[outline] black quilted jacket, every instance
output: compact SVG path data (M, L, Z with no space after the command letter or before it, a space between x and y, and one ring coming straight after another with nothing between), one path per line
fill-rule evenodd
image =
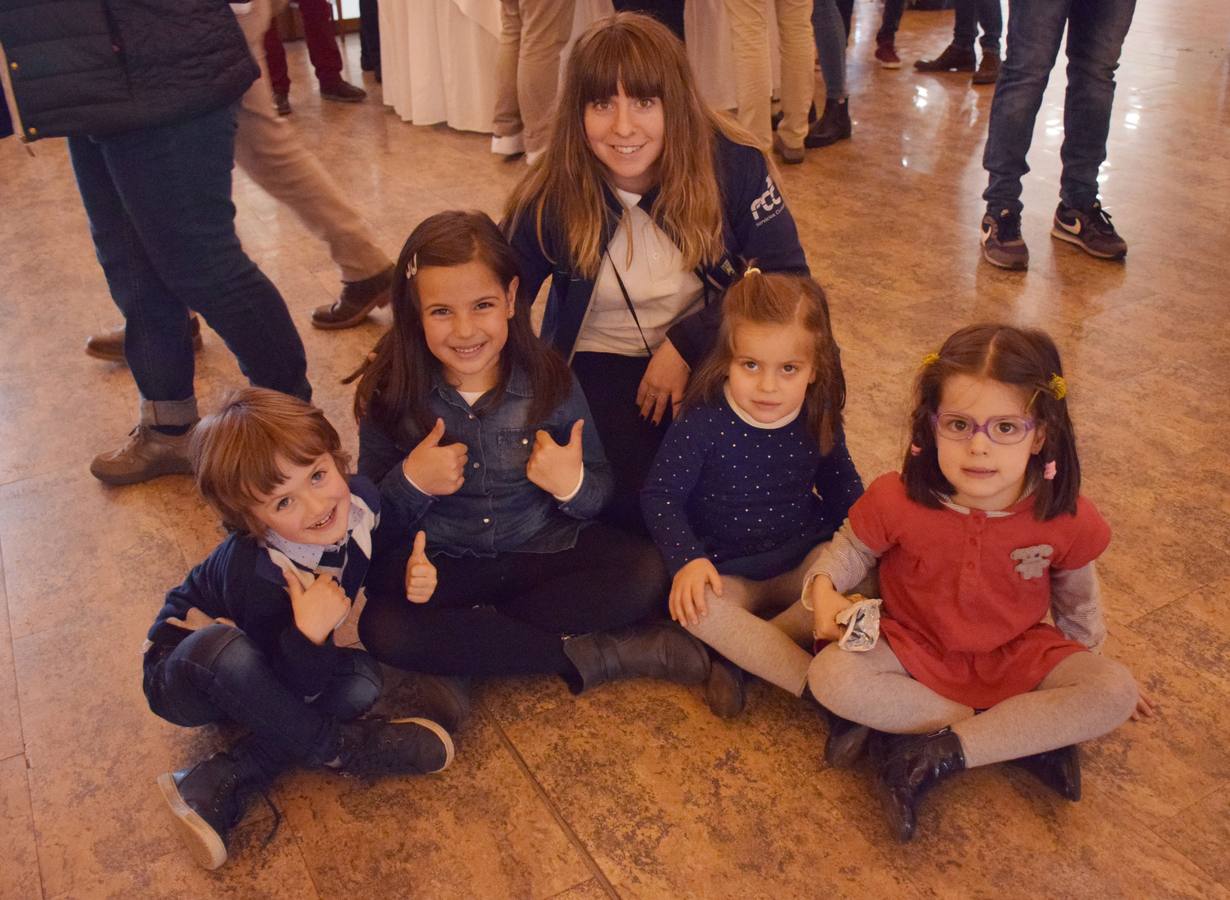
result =
M73 135L106 136L171 123L212 111L239 98L260 74L228 4L222 0L0 0L0 47L15 114L13 126L26 140Z

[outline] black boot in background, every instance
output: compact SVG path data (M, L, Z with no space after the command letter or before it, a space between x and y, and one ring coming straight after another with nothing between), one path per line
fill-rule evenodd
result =
M977 62L973 46L961 47L950 43L939 56L933 59L919 59L914 64L914 68L919 71L926 72L957 72L966 71L973 72Z
M817 148L827 146L841 140L850 138L852 131L851 121L849 116L848 98L840 101L826 98L823 115L810 128L804 142L806 148Z

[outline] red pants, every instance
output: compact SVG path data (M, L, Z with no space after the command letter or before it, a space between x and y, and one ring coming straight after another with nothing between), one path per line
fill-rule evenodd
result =
M341 82L342 59L336 43L332 9L329 0L297 0L309 56L321 87L333 87ZM285 52L275 26L271 26L265 35L266 56L274 93L289 94L290 82Z

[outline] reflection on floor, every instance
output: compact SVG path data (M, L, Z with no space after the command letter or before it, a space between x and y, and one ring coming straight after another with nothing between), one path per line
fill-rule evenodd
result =
M947 43L951 14L907 13L898 45L907 68L885 72L870 57L879 8L862 2L850 55L854 139L810 155L781 174L815 272L830 292L849 385L848 437L866 479L900 461L907 387L918 359L961 323L993 318L1048 327L1065 353L1088 490L1116 529L1103 569L1115 656L1129 664L1159 703L1160 715L1086 747L1084 800L1064 804L1020 771L994 766L951 781L928 798L915 844L892 846L870 795L868 774L829 771L820 759L824 728L807 704L756 684L741 720L716 721L696 691L649 683L614 685L575 700L552 678L481 684L474 723L458 737L459 759L447 775L371 787L307 772L284 780L272 795L287 819L267 847L268 813L256 809L235 836L233 862L213 875L196 869L164 821L153 778L206 752L219 736L173 728L146 712L139 686L139 643L163 592L216 542L219 532L185 477L111 491L88 476L90 456L119 443L135 416L135 391L126 370L81 354L83 337L118 320L94 257L62 142L40 142L32 159L13 140L0 145L5 327L0 332L0 852L0 896L564 897L923 896L1225 896L1230 884L1230 606L1230 399L1230 329L1225 328L1230 241L1223 223L1230 186L1228 15L1220 0L1141 5L1123 57L1103 194L1132 250L1126 265L1099 262L1047 237L1058 186L1063 74L1055 73L1040 116L1026 181L1024 231L1034 257L1028 274L1001 273L978 261L980 156L992 94L961 75L919 76L907 66ZM364 210L391 254L424 214L456 205L495 211L524 166L491 156L486 136L407 126L373 100L359 106L320 105L301 48L295 50L295 123ZM374 342L388 314L353 332L323 333L307 327L309 309L334 295L337 277L323 246L242 175L235 186L243 242L287 297L306 341L317 398L354 447L348 390L338 383ZM231 356L209 332L196 383L206 406L241 379Z

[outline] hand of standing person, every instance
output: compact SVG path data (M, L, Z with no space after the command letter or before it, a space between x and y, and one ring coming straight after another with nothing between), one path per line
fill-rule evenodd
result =
M637 391L635 401L643 418L650 418L655 425L659 425L668 409L676 415L691 373L687 364L668 338L654 352Z

